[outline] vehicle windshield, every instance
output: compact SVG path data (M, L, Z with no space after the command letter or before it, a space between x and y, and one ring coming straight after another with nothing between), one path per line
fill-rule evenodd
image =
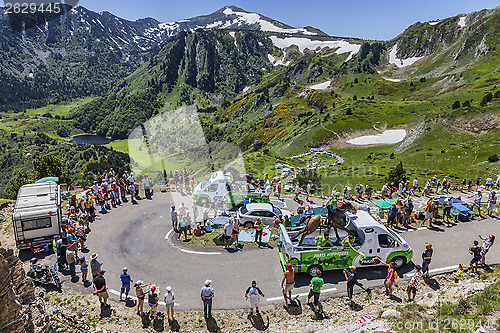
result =
M281 210L275 207L273 207L273 211L276 216L278 216L282 214L282 212L280 211Z
M397 233L396 233L390 229L388 227L387 231L388 230L392 237L396 239L400 244L404 244L404 242Z
M200 186L200 189L204 189L209 183L210 185L210 181L211 180L207 179L203 181Z

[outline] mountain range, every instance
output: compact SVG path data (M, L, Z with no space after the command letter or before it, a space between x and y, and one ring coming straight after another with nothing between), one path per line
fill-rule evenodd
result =
M440 158L429 172L438 173L459 155L480 175L489 167L476 161L478 156L484 160L490 145L497 147L500 122L498 115L500 61L498 54L500 35L500 7L429 22L417 22L389 41L376 41L328 36L320 30L311 27L295 28L267 17L229 5L209 15L164 24L150 18L133 22L121 19L107 12L96 13L79 6L43 26L16 33L10 32L6 15L0 16L0 104L4 127L25 135L24 130L45 133L55 142L76 133L94 133L117 140L110 146L127 153L125 141L131 132L153 117L183 105L196 104L206 141L225 141L237 144L256 167L255 172L261 172L277 158L300 152L309 147L344 147L346 137L357 131L372 131L376 128L406 127L411 135L398 152L405 151L404 158L417 169L430 168L424 161L434 154L427 151L426 144L442 145ZM465 143L452 150L459 138L467 143L466 135L473 135L474 141L483 140L475 159L468 160L460 149L468 149ZM370 148L356 163L363 166L367 160L376 165L374 154L389 155L383 148ZM92 96L72 107L65 108L62 102L85 96ZM48 105L39 111L26 111L27 107ZM369 181L378 182L371 171L364 175ZM19 137L11 136L8 140L19 146ZM379 157L381 169L390 161ZM20 111L23 123L18 125ZM92 171L98 173L98 167L94 165Z

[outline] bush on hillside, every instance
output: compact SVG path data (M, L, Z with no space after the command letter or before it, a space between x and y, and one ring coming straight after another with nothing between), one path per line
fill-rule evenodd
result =
M461 105L459 101L458 100L456 101L452 104L452 109L455 109L460 108Z
M499 161L499 158L497 154L492 154L494 155L490 155L488 158L488 162L493 163Z
M403 163L400 161L394 168L390 170L385 180L388 184L396 186L401 182L405 182L409 179L404 168Z

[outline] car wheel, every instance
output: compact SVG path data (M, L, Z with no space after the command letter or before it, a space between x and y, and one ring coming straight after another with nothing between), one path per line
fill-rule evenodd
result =
M249 229L253 228L254 224L250 221L248 221L243 224L245 229Z
M307 273L312 277L316 277L317 275L317 271L323 272L323 269L318 265L313 265L309 267L308 266Z
M204 197L201 197L198 201L198 205L201 206L203 206L209 204L209 202L208 198Z
M400 256L396 257L394 257L391 261L395 263L396 268L401 268L405 263L406 265L406 259L404 257Z

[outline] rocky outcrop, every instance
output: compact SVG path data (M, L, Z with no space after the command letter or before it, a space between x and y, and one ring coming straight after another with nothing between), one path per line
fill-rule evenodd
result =
M22 264L12 249L5 249L0 245L0 332L24 332L25 325L29 320L27 305L21 305L34 295L34 287L30 279L27 277Z

